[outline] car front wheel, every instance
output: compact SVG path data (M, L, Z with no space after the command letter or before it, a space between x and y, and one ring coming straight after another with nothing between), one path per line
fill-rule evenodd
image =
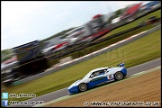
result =
M87 84L85 83L81 83L79 86L79 90L82 91L82 92L87 90Z
M124 76L122 72L121 72L116 72L114 76L115 76L115 80L118 80L116 81L121 80L125 77Z

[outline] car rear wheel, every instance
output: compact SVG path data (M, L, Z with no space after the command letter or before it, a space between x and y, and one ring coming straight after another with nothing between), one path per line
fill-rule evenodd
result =
M124 77L123 73L121 72L116 72L115 75L115 80L122 80Z
M85 83L81 83L79 86L79 90L82 91L82 92L87 90L87 84Z

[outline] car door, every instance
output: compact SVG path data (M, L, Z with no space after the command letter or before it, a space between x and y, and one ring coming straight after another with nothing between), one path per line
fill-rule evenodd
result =
M110 82L114 80L114 72L117 71L112 68L109 69L108 68L105 72L105 76L107 76L108 81L106 82Z
M91 77L90 75L90 79L89 86L92 87L97 86L101 84L106 83L108 80L106 75L105 74L105 68L104 70L100 70L92 73Z

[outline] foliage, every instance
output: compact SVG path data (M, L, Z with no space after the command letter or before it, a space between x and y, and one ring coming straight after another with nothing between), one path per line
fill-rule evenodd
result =
M6 50L2 50L1 53L1 62L2 62L10 58L14 55L12 49L4 49Z

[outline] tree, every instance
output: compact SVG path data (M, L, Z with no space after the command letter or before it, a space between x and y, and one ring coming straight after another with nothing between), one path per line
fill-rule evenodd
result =
M115 16L118 17L123 13L123 9L120 9L115 12Z
M114 18L114 16L112 16L108 19L108 23L112 23L111 22Z

